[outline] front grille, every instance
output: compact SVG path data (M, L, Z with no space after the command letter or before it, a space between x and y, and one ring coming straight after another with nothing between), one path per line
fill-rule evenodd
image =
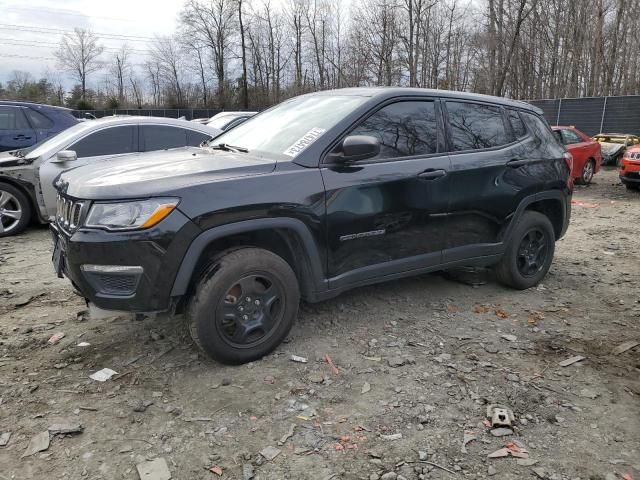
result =
M74 232L80 226L84 210L85 202L77 201L58 195L57 201L56 224L66 232Z

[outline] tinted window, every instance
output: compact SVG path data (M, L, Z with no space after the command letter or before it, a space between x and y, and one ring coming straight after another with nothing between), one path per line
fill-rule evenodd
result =
M187 138L187 133L185 129L167 126L141 126L143 139L144 151L153 151L186 146Z
M558 145L557 140L545 120L536 115L531 113L521 112L521 115L527 126L529 131L533 136L537 146L546 150L551 150L553 154L555 150L551 148L553 144Z
M45 129L50 128L54 125L52 121L42 114L36 111L29 108L25 110L25 112L33 128L38 129Z
M108 128L91 134L67 148L76 151L78 157L90 157L95 156L121 154L134 152L134 137L135 127L130 126Z
M204 141L208 140L213 137L208 134L203 133L190 130L187 130L187 145L192 146L198 146Z
M572 131L567 129L563 129L562 131L561 129L563 143L566 145L571 144L579 143L583 141L580 138L576 133Z
M25 118L22 109L18 107L0 106L0 130L16 130L31 129Z
M434 101L407 101L392 104L384 107L369 117L353 130L349 135L366 135L376 137L380 141L381 149L378 159L430 154L437 152L437 126Z
M508 114L511 125L516 138L524 137L527 133L525 126L517 111L513 110L508 110Z
M479 104L456 102L447 102L447 107L451 132L452 147L454 151L481 149L495 147L509 143L508 137L506 132L501 109L497 107Z

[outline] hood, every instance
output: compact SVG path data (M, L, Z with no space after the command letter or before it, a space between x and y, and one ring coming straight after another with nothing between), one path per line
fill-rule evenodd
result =
M176 149L127 155L75 168L62 173L55 181L57 187L71 197L83 199L102 199L137 198L170 194L175 190L199 184L246 176L250 176L269 173L275 168L276 162L266 160L244 153L237 153L193 147L185 147Z
M601 142L603 143L600 143L602 155L609 156L618 154L620 151L625 149L625 144Z

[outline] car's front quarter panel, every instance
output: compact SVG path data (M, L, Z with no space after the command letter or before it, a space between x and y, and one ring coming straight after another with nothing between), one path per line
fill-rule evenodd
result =
M199 228L177 209L155 226L146 230L122 231L110 231L95 229L81 228L69 236L56 227L65 244L66 258L65 273L73 282L85 298L102 308L110 310L121 310L141 312L162 311L170 308L170 292L181 262L191 242L201 232ZM134 295L124 296L99 293L81 265L97 265L115 266L140 266L143 270Z

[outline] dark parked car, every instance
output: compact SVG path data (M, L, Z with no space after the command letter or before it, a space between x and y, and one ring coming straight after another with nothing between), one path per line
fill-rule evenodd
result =
M67 108L57 107L24 102L0 101L0 152L28 147L79 122Z
M316 303L354 287L459 266L493 266L500 282L522 290L541 282L553 261L555 242L564 235L570 218L571 157L557 140L537 108L524 103L480 95L432 90L393 88L364 88L320 92L294 98L259 114L213 140L210 148L191 148L140 155L137 160L114 160L107 165L69 170L58 177L59 207L53 230L55 241L53 261L59 275L67 275L83 296L101 308L137 312L184 311L193 339L207 354L225 363L240 363L254 360L273 350L287 335L296 317L300 298Z

